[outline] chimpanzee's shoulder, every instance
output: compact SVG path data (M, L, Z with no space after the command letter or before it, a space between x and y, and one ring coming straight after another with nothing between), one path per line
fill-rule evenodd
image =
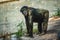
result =
M30 7L30 9L31 11L40 13L49 12L48 10L44 9L36 8Z

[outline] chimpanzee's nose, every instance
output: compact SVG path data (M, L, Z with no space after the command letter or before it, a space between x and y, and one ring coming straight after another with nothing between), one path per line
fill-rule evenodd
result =
M26 17L27 15L27 11L24 11L23 13Z

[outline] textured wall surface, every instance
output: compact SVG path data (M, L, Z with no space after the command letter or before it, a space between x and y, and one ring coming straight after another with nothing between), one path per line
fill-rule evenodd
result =
M13 33L18 31L18 29L17 25L23 21L24 21L24 16L20 13L19 9L20 9L19 3L17 2L9 2L11 3L0 4L0 26L1 30L0 28L0 34L6 34L8 32L9 33ZM25 27L24 24L23 27ZM17 4L18 4L18 5L17 6Z

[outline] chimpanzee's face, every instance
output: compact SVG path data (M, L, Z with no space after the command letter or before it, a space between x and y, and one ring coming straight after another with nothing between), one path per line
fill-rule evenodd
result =
M20 11L21 11L24 16L27 16L28 8L29 7L26 6L22 7Z

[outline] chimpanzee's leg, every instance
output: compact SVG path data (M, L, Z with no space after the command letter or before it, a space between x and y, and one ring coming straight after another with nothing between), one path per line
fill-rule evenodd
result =
M29 36L32 37L33 37L33 22L29 23Z
M48 21L44 21L42 24L44 35L47 31Z
M47 33L47 30L48 22L45 22L45 24L44 33Z
M49 11L45 12L45 13L43 21L43 30L45 34L47 31L48 22L49 16Z
M28 10L28 16L26 18L27 30L27 31L29 35L27 36L33 37L33 24L32 19L32 15L30 10Z
M30 15L29 18L29 36L32 37L33 37L33 24L32 19L32 15Z
M31 12L33 11L29 10L28 9L29 13L28 11L28 15L29 27L29 36L32 37L33 37L33 19L32 21L33 17L32 19L32 13Z
M39 33L42 33L42 23L38 22L38 29Z
M47 31L48 22L49 16L49 12L47 11L44 16L43 22L42 24L44 35Z
M30 20L26 20L27 31L27 35L31 37L33 37L33 24L32 19ZM29 19L29 18L28 17L28 19Z
M27 33L29 36L29 23L27 19L26 21Z
M31 18L31 21L29 17L26 21L27 31L27 35L31 37L33 37L33 23Z

